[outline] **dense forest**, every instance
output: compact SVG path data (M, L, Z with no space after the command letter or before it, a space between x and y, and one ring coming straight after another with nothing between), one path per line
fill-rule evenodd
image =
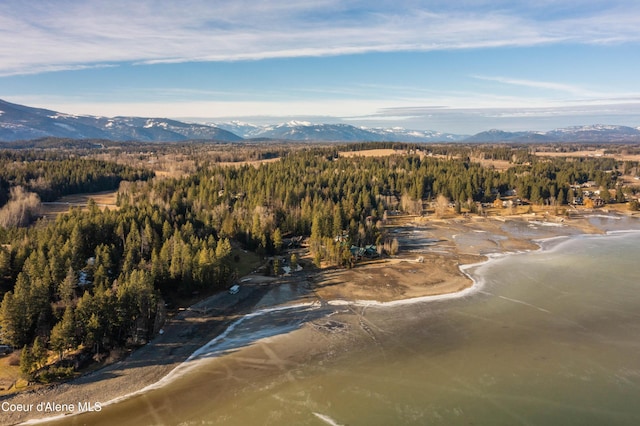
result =
M48 380L69 371L45 365L46 351L56 351L62 359L67 351L83 348L86 353L93 354L146 342L161 327L159 311L176 295L226 288L235 278L233 244L266 256L281 252L288 237L307 236L314 263L352 266L350 246L377 245L379 254L394 252L393 245L384 225L389 212L398 210L421 216L437 199L452 204L456 212L478 213L484 203L492 203L510 190L527 203L561 206L582 196L580 184L594 181L606 202L626 202L639 188L620 185L620 175L638 170L638 162L621 162L611 158L540 158L528 147L395 144L354 144L347 146L297 146L293 149L269 146L261 150L235 148L235 161L274 158L280 160L253 164L220 165L225 150L199 145L170 148L172 156L188 162L190 173L155 178L150 166L159 154L148 147L112 156L110 149L79 151L15 150L0 152L0 203L9 208L15 197L31 194L49 201L65 194L118 188L117 209L101 209L92 202L83 210L76 208L50 222L18 223L0 228L0 281L5 292L0 307L0 340L23 351L23 373L32 379ZM342 150L361 150L384 147L398 150L398 155L350 157L338 155ZM510 161L510 167L502 171L481 164L476 158Z

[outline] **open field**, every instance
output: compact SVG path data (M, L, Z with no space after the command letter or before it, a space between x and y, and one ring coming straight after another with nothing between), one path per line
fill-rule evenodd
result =
M369 149L371 150L351 151L340 151L338 156L347 158L356 157L384 157L394 155L407 155L407 150L383 149ZM480 163L484 167L492 167L499 171L503 171L513 166L513 164L505 160L493 160L476 157L472 157L471 161ZM450 158L454 159L458 156L449 156L437 154L425 154L421 152L421 157L444 158L442 159Z
M499 171L504 171L515 165L510 162L505 160L487 159L482 158L478 157L471 157L471 161L480 163L484 167L493 168Z
M640 161L640 155L621 154L617 153L613 154L605 154L605 149L597 149L593 150L585 150L569 152L553 152L539 151L535 152L535 156L548 157L578 157L582 158L595 157L612 158L621 161Z
M68 212L73 207L85 209L90 199L94 200L97 206L101 209L108 208L112 210L117 209L116 201L118 190L114 190L112 191L106 191L95 193L75 194L61 197L61 198L54 202L45 202L41 203L40 214L48 220L54 220L59 215Z
M250 165L255 167L259 167L262 163L269 163L276 162L280 160L280 158L268 158L270 159L256 160L241 161L233 162L218 162L214 164L216 165L226 167L237 167L246 165Z
M407 152L403 150L385 149L368 149L370 150L350 151L341 151L338 153L340 157L383 157L393 155L403 155Z
M157 178L182 178L195 172L195 163L191 160L173 160L171 161L163 160L150 163L148 164L155 174ZM259 160L233 161L222 161L212 163L215 165L225 167L240 167L246 165L257 167L264 163L270 163L280 161L279 157L273 158Z

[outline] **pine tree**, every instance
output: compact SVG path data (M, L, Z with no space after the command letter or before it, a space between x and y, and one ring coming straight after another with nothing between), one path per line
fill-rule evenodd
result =
M75 272L73 268L69 267L65 278L58 287L57 294L59 298L65 306L70 306L75 298L76 296L76 290L78 282Z
M9 251L5 249L6 248L0 246L0 279L2 278L9 273L10 267L10 261L11 259Z
M34 369L37 370L43 367L47 362L47 350L45 346L38 335L34 340L31 350L31 354L33 362Z
M31 350L27 345L24 345L20 357L20 370L22 377L30 382L34 379L33 372L35 369L34 365L34 361Z
M103 340L104 334L104 328L101 323L96 313L92 313L90 318L86 325L85 343L89 346L93 347L93 353L99 353L101 341Z
M75 345L75 330L74 313L73 308L69 306L66 308L62 318L53 328L51 332L50 341L51 348L59 353L59 359L62 360L65 350L72 349Z
M29 316L28 305L29 288L24 273L20 273L14 289L15 293L10 291L5 294L0 309L0 324L3 336L3 339L15 347L20 347L28 343L31 337L32 322Z
M283 242L281 233L280 228L276 228L274 231L272 236L273 246L276 253L280 253L282 246Z
M84 243L83 232L79 224L76 224L73 229L69 238L69 240L71 247L72 265L74 269L79 270L83 267L85 262L84 253Z
M323 258L322 257L321 252L322 239L321 228L321 219L319 214L314 214L312 222L310 240L310 248L315 260L316 256L320 256L319 259ZM317 265L319 267L319 261Z
M217 245L215 254L217 259L221 261L228 260L229 256L231 255L232 249L229 239L225 238L219 240Z
M151 274L147 270L137 269L130 273L129 277L123 277L122 281L117 290L118 310L123 327L128 330L135 340L139 340L138 330L144 331L146 337L153 324L156 310L156 297Z

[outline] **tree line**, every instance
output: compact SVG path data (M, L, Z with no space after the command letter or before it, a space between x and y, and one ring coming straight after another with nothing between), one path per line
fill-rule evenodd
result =
M29 192L37 194L42 201L52 201L64 195L89 192L94 192L117 189L119 184L123 180L131 181L150 179L153 175L152 171L138 167L132 167L110 162L88 158L78 158L70 154L60 154L48 152L28 151L0 151L0 208L9 201L10 188L19 186Z

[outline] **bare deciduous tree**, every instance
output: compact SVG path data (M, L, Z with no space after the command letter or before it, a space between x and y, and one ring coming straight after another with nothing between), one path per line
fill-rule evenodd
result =
M9 201L0 211L0 225L6 228L26 225L39 213L40 203L40 199L37 194L25 191L21 185L11 188Z
M417 200L413 198L408 194L404 193L401 198L401 204L402 210L410 214L418 215L422 215L422 200L419 199Z
M439 194L436 199L435 208L436 216L441 217L445 214L448 209L449 203L449 199L445 196L443 194Z

